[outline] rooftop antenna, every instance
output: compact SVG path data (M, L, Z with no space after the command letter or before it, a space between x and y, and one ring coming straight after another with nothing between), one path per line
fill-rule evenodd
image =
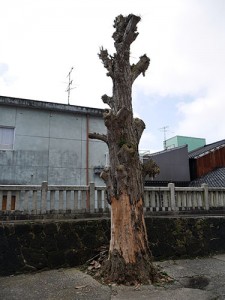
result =
M71 80L71 73L73 70L73 66L67 76L69 80L68 85L66 92L68 92L68 106L70 103L69 104L70 97L70 93L71 89L75 89L71 87L73 80Z
M163 145L164 149L165 151L167 147L166 146L166 133L167 131L168 133L169 129L168 130L169 126L162 126L164 127L158 129L161 131L163 131L164 135Z

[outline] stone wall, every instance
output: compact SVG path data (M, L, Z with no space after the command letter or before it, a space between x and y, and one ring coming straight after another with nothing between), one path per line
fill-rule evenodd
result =
M12 223L2 223L0 226L0 275L4 276L6 275L63 267L71 267L83 264L89 259L99 253L100 247L104 245L108 246L110 235L110 219L94 219L96 220L46 221L31 221ZM209 255L213 253L225 251L225 217L219 217L174 218L171 217L150 217L145 219L151 248L155 260L183 258Z

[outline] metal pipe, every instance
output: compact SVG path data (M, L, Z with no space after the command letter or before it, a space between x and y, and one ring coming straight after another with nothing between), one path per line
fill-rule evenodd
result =
M86 185L89 186L89 116L87 113L86 118ZM87 210L89 211L90 209L90 195L89 190L87 190L86 205Z

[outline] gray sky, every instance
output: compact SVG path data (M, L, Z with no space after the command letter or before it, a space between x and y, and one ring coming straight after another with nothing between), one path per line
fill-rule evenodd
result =
M207 144L224 138L225 120L224 114L225 108L224 84L225 80L225 0L78 0L1 0L0 5L1 16L0 21L1 34L0 61L0 95L54 102L67 103L67 75L73 65L72 77L75 89L71 91L70 104L103 108L106 106L101 102L101 96L106 93L110 96L112 88L111 79L105 75L106 71L97 55L101 46L108 49L111 54L115 52L112 38L114 18L119 14L127 15L133 13L141 16L142 20L138 25L139 36L131 46L131 63L137 62L140 56L146 53L151 58L151 63L145 77L139 77L134 84L133 93L133 106L135 115L142 118L147 125L139 148L154 152L163 149L163 131L159 129L168 125L166 134L167 138L177 135L183 135L206 138Z

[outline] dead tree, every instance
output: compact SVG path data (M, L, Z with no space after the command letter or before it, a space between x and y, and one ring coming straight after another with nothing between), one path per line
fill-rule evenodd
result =
M130 46L138 35L136 24L140 21L140 17L131 14L125 17L121 15L115 18L114 25L115 31L113 36L116 52L113 56L109 55L107 50L100 48L99 57L107 71L107 76L111 77L113 84L113 92L112 97L103 94L102 99L110 108L105 110L103 116L105 125L107 128L107 134L103 135L96 133L89 134L89 138L102 140L108 145L109 151L110 167L104 169L100 176L106 184L108 201L111 206L111 239L110 243L109 256L103 265L101 273L106 282L113 282L130 284L141 283L146 283L155 281L157 273L152 263L152 258L148 243L143 210L143 194L144 196L143 174L147 174L152 172L147 165L143 166L139 157L138 146L143 132L145 128L145 124L141 119L133 117L132 102L132 86L135 80L140 74L144 75L150 63L150 59L145 55L141 56L139 60L136 64L130 64Z

